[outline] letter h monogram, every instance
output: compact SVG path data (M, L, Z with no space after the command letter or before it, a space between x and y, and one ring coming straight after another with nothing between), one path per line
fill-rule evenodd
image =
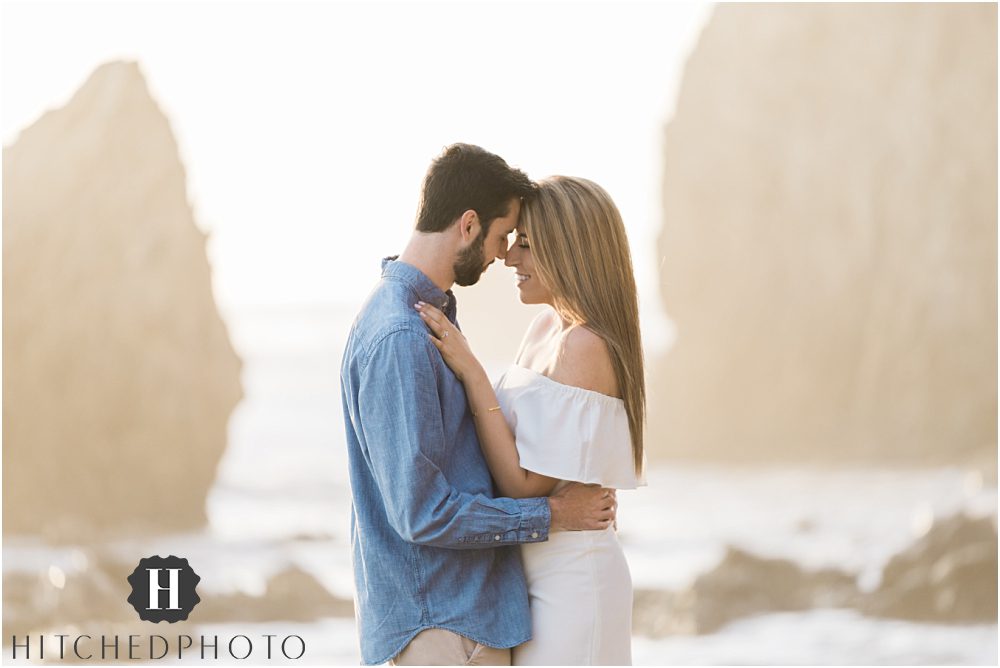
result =
M147 568L149 575L149 605L148 610L159 610L159 594L163 591L169 591L169 610L179 610L179 573L181 569L177 568L168 568L164 569L154 568ZM159 583L159 571L164 570L169 572L169 587L161 587Z

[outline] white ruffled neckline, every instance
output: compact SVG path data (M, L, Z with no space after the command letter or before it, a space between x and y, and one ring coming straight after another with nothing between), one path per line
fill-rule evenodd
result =
M603 393L558 382L539 372L519 365L515 363L511 365L507 373L510 373L511 368L517 372L527 374L534 378L542 379L542 381L555 389L577 395L587 399L591 399L624 409L624 400Z

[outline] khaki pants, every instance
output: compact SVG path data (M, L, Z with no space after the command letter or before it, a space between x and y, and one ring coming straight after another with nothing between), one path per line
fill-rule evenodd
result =
M511 649L498 649L483 645L446 629L433 628L423 630L414 637L401 653L389 661L389 665L467 665L471 666L488 665L510 666L511 662Z

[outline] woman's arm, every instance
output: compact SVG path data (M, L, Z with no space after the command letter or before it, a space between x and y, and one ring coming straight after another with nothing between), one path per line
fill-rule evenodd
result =
M444 360L464 385L470 407L473 415L479 441L491 473L502 495L513 498L526 498L549 495L559 480L521 468L513 432L499 408L496 395L487 375L478 360L472 352L463 334L449 322L439 310L432 306L421 302L416 305L421 316L433 333L431 340L441 353Z
M548 496L559 480L523 469L520 464L514 436L502 412L496 409L498 403L494 389L482 366L462 378L470 406L473 413L478 437L489 467L502 495L514 498L526 498L538 496Z

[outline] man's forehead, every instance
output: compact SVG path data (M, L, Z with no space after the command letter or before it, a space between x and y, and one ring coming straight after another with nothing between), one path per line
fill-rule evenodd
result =
M519 198L515 198L511 200L511 201L508 213L511 217L515 219L519 218L522 208L521 202Z
M515 219L511 221L505 221L503 227L504 234L509 234L513 232L516 228L517 224L517 220Z

